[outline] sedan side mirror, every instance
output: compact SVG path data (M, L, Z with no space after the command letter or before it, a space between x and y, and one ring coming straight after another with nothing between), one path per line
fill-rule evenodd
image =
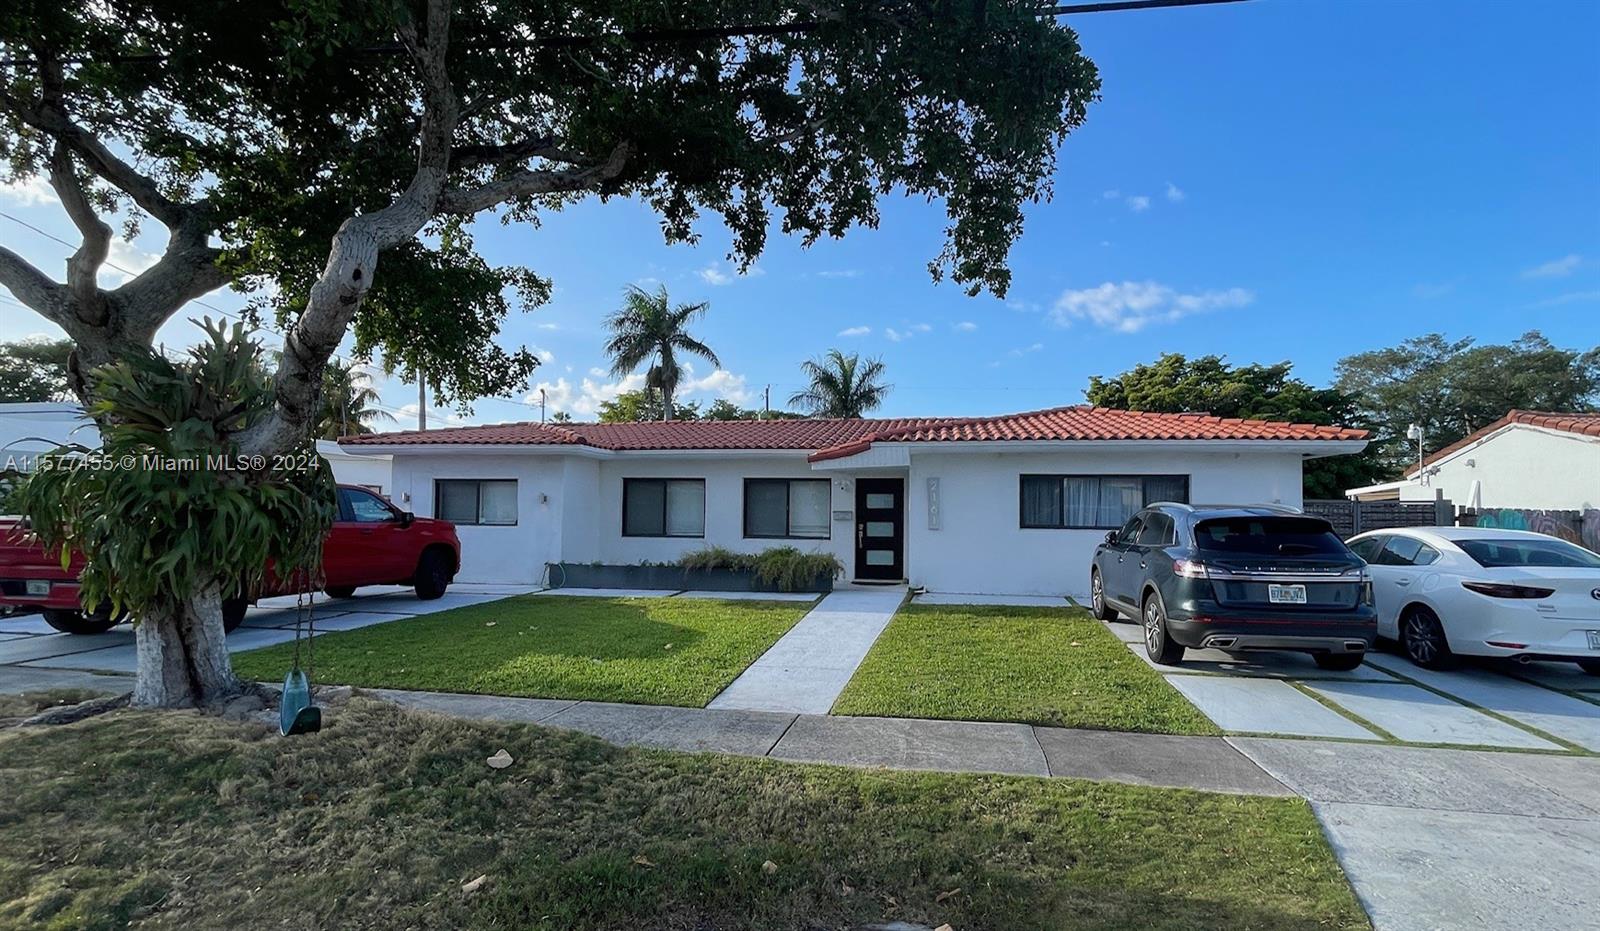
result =
M1106 532L1104 539L1107 544L1112 544L1116 542L1118 532L1114 530Z

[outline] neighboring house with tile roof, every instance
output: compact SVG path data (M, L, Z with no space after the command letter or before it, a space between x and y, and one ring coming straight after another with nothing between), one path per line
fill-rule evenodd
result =
M1438 496L1464 507L1569 510L1600 508L1600 413L1562 413L1513 410L1491 424L1435 452L1408 468L1402 480L1346 490L1346 497L1359 500L1434 501Z
M670 561L710 545L749 553L780 545L834 553L854 579L903 580L935 591L1004 594L1079 594L1087 590L1089 560L1096 545L1148 501L1177 499L1202 503L1301 503L1301 465L1306 458L1359 452L1366 444L1366 432L1346 428L1075 406L993 417L541 424L521 423L377 434L340 440L347 449L393 455L393 501L414 513L454 520L461 538L463 581L544 582L547 562L630 564Z

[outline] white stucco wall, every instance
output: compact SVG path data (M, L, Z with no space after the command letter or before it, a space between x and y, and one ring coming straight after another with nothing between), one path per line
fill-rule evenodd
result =
M1105 530L1027 529L1020 528L1020 475L1025 474L1188 474L1191 502L1227 504L1278 503L1298 507L1301 503L1301 460L1298 454L1105 452L933 454L912 453L908 493L906 566L912 584L943 592L1059 595L1086 595L1092 550L1104 539ZM940 479L941 528L928 529L928 478Z
M434 479L515 479L518 483L518 524L507 526L457 525L462 551L459 581L536 584L544 578L545 562L560 559L564 506L569 503L565 488L566 469L563 456L516 454L481 454L446 453L394 456L392 502L420 516L435 517Z
M334 441L318 440L316 444L319 454L329 463L336 481L343 484L354 484L376 489L386 496L392 491L392 457L385 455L376 456L352 454L344 451Z
M1481 482L1481 506L1488 508L1583 509L1600 507L1600 439L1523 425L1513 425L1435 463L1438 472L1401 486L1401 501L1431 501L1441 489L1445 498L1462 507L1470 503L1474 481Z
M673 457L623 457L599 462L597 505L594 509L599 561L610 564L636 564L643 561L670 562L691 551L714 545L749 554L780 546L792 546L807 552L834 552L849 568L853 555L853 523L830 522L830 539L745 539L743 493L745 478L832 479L832 510L852 510L851 496L840 489L836 477L811 471L804 452L778 457L722 458L699 456ZM705 538L627 537L622 535L623 478L665 478L704 479L706 484Z

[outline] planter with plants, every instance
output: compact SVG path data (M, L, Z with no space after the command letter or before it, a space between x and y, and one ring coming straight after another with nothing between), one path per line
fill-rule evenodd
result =
M675 563L647 563L636 565L561 563L547 564L551 587L774 592L832 592L835 578L843 572L843 564L831 553L807 553L788 546L769 549L758 554L741 554L719 547L711 547L687 554Z

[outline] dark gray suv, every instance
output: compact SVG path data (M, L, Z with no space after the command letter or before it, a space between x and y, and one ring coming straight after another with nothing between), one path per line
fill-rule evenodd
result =
M1347 548L1326 521L1285 508L1265 506L1204 506L1162 503L1145 508L1096 548L1091 569L1092 610L1097 618L1113 621L1121 612L1143 620L1146 649L1155 663L1180 664L1187 648L1213 648L1225 651L1278 650L1309 652L1321 669L1346 670L1357 668L1376 636L1376 616L1366 563Z

